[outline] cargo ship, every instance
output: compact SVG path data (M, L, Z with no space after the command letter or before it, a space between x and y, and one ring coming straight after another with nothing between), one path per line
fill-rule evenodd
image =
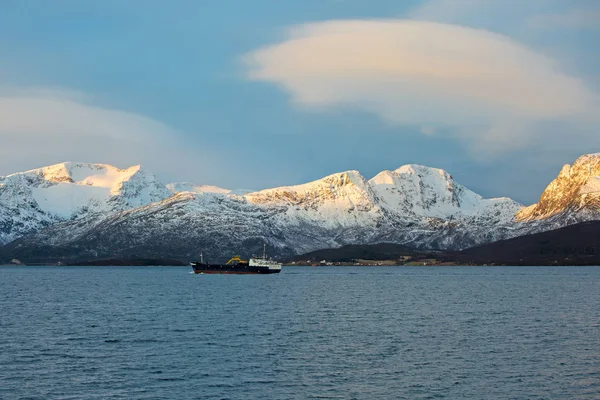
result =
M199 262L191 262L190 264L195 274L271 274L281 272L281 263L268 259L266 253L266 247L262 257L252 257L248 260L243 260L238 256L234 256L225 264L214 264L204 263L202 253Z

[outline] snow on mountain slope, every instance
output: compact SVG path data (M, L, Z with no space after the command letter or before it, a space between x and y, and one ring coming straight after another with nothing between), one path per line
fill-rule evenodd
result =
M275 207L281 210L279 217L282 223L301 224L308 221L317 222L327 227L343 227L353 224L361 223L367 225L373 224L381 211L374 201L373 193L367 181L357 171L349 171L341 173L333 174L319 180L304 184L295 186L275 188L247 194L243 196L248 202L265 207Z
M187 182L178 182L174 183L167 184L167 188L173 193L187 192L198 193L215 193L226 194L231 193L231 190L221 188L216 186L210 185L197 185L193 183Z
M141 169L140 165L121 170L109 165L77 163L68 162L7 176L6 181L14 180L18 177L23 177L22 183L31 188L33 198L43 211L53 214L64 219L72 218L82 211L98 211L119 210L137 207L169 197L171 193L151 174Z
M288 205L305 204L318 207L325 204L332 206L336 204L342 206L348 206L357 203L364 204L372 202L370 189L366 180L358 171L347 171L330 175L318 180L304 184L293 186L274 188L246 194L248 201L258 204L283 204Z
M9 179L7 177L2 178L2 186L0 186L0 245L9 242L26 233L38 230L56 223L59 219L54 216L44 212L33 198L31 187L22 182L26 180L21 176Z
M521 205L507 198L493 199L486 199L454 181L451 175L444 170L417 165L405 165L393 171L382 171L368 182L382 203L396 211L407 215L443 219L473 217L483 213L488 213L490 209L498 209L502 212L509 222Z
M272 254L292 254L348 244L390 241L419 247L456 249L505 238L512 234L512 218L519 205L509 199L484 199L458 184L444 171L418 166L404 166L393 172L387 171L368 181L356 171L337 173L306 184L263 190L242 195L191 184L171 184L168 189L177 193L168 198L122 212L103 214L99 219L90 214L81 218L55 224L34 234L30 234L4 247L16 258L27 256L29 248L49 256L58 251L80 257L109 257L114 254L130 254L181 258L196 254L202 249L220 257L239 252L247 255L259 250L263 242L268 242Z
M385 213L376 202L373 192L366 179L357 171L339 172L315 181L299 185L264 190L244 195L245 200L270 212L270 219L275 226L286 234L293 242L287 242L287 246L294 248L301 252L314 250L315 248L334 247L343 244L370 240L375 234L384 217Z
M120 211L142 206L168 197L173 194L150 173L136 166L121 170L110 165L67 162L1 177L0 196L0 243L4 243L26 233L59 221L78 218L90 213L104 213Z
M0 178L0 240L7 242L28 234L3 247L12 258L36 254L52 255L69 254L75 257L110 257L114 254L182 258L190 257L202 250L212 257L226 257L233 252L247 254L260 250L264 242L268 242L272 254L286 255L348 244L395 242L423 248L458 249L558 227L585 219L600 219L600 155L587 155L578 159L572 167L565 166L556 180L549 185L538 204L525 208L508 198L485 199L458 183L446 171L417 165L405 165L393 171L383 171L368 181L356 170L337 173L309 183L251 192L231 191L212 186L181 183L162 185L153 176L137 167L121 170L105 165L67 163Z
M585 184L581 188L579 193L582 194L600 193L600 176L593 176L595 177L590 177Z
M228 194L243 195L252 192L252 190L242 189L236 189L232 190L226 189L212 185L198 185L193 183L187 182L174 182L166 185L169 190L174 194L184 192L190 192L198 194L207 193L211 193L224 195Z
M3 252L13 252L17 258L26 258L32 254L32 249L36 249L33 256L46 259L66 254L74 258L97 258L132 255L161 258L192 259L199 257L199 253L203 252L206 259L213 261L236 254L260 253L265 240L271 243L270 247L293 254L291 247L285 250L286 240L282 239L282 234L271 222L269 212L246 201L241 196L204 193L198 194L189 191L178 193L167 199L120 213L113 213L101 219L88 217L56 224L13 241L2 248Z
M548 220L559 221L562 226L570 221L571 223L594 219L600 219L600 153L584 155L578 158L572 166L568 165L563 166L557 178L553 180L543 192L538 203L525 208L518 213L516 217L517 221L541 221Z
M455 182L449 174L442 170L416 165L406 165L394 171L384 171L368 181L355 170L331 175L319 180L301 185L271 189L244 195L249 202L268 208L278 208L279 212L274 217L276 224L301 239L303 251L315 250L315 246L333 247L345 244L378 241L410 242L413 246L452 248L481 243L499 237L503 238L510 233L505 227L513 223L514 215L523 206L508 198L485 199ZM472 234L455 232L466 227L472 227ZM479 232L474 227L493 228ZM311 241L311 237L320 236L319 241Z

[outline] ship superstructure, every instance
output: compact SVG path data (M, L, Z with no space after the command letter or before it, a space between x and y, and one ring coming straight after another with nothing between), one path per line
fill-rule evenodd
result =
M204 263L202 253L200 262L191 262L190 264L196 274L269 274L281 272L281 263L275 261L268 258L266 252L266 244L261 257L253 257L248 260L244 260L239 256L234 256L225 264L216 264Z

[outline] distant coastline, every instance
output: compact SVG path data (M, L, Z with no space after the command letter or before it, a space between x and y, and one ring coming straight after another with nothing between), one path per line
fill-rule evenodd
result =
M89 260L85 260L74 262L58 262L54 260L47 262L23 263L24 262L0 264L0 266L21 266L25 267L32 266L184 266L189 264L180 260L168 259L133 258L107 258L109 259Z
M323 249L286 258L275 258L287 266L466 266L567 266L586 265L595 266L600 265L600 221L589 221L554 230L491 243L458 251L448 251L413 248L406 245L391 243L382 243L362 245L348 245L336 248ZM14 258L4 265L121 266L186 266L190 260L184 260L172 257L106 257L101 259L49 258L38 256L21 260Z

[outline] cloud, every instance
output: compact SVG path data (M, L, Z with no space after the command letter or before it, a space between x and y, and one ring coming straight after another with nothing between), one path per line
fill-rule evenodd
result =
M0 87L0 176L66 161L110 164L120 168L141 164L159 177L164 183L176 181L190 181L202 184L214 184L235 188L239 187L250 188L261 184L261 175L278 176L268 164L249 165L243 158L222 162L231 149L208 145L205 141L157 120L137 113L94 105L94 96L80 91L59 87Z
M99 107L88 103L91 98L83 93L61 88L5 88L0 91L0 169L4 173L67 160L112 163L122 166L149 161L149 154L156 154L173 135L175 130L155 120L133 113Z
M187 179L197 178L198 174L193 172L210 167L207 156L199 160L178 137L181 132L158 121L136 113L101 107L91 103L92 98L85 93L63 88L4 88L0 90L0 175L65 161L77 161L113 164L121 168L136 164L143 164L156 173L162 173L165 178L181 177Z
M484 149L493 152L526 146L537 133L535 123L539 121L572 119L598 122L594 118L594 106L598 104L598 96L588 90L582 81L560 72L554 61L519 44L507 37L487 31L440 23L408 20L346 20L306 24L290 29L288 38L281 43L259 49L245 56L249 79L274 83L289 93L296 105L309 109L323 111L333 107L361 110L377 114L390 124L419 126L425 132L456 132L457 136L470 142L477 151Z
M66 140L73 137L86 138L99 138L123 140L130 142L143 142L149 140L156 140L173 132L171 128L159 122L137 114L104 108L83 103L82 100L86 98L84 94L72 91L41 88L34 89L15 90L6 95L0 95L0 137L4 138L17 136L23 139L42 139L50 137L57 139L61 138Z

